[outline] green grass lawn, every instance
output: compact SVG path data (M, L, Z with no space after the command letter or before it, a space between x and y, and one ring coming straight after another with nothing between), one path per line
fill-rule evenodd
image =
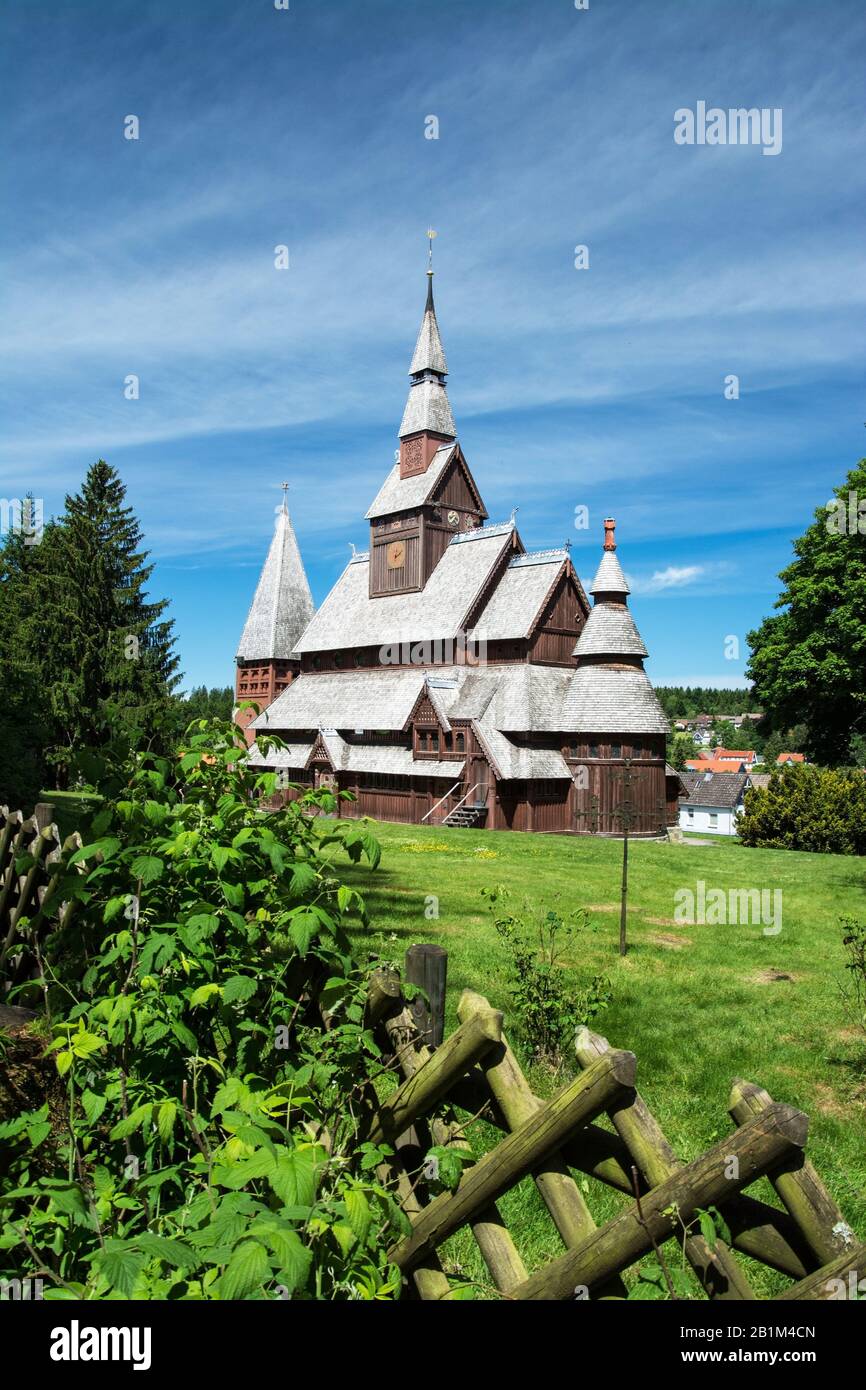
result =
M723 838L709 844L630 842L629 953L624 959L617 954L622 843L596 839L378 824L372 826L384 849L378 871L350 869L350 880L365 893L372 920L365 946L399 962L408 945L435 941L449 951L448 1032L455 1027L459 992L471 986L504 1011L509 1029L507 962L480 889L502 883L512 891L511 911L527 897L537 909L587 907L592 917L568 963L579 983L600 970L610 977L614 1001L593 1025L614 1044L637 1054L639 1087L681 1159L692 1159L731 1130L726 1101L735 1075L762 1084L774 1098L792 1103L810 1115L809 1155L861 1239L866 1239L866 1044L844 1009L838 988L845 975L839 915L866 917L866 867L859 858L748 849ZM759 925L679 925L674 920L676 889L694 888L700 879L710 888L782 889L782 932L769 938ZM528 1179L499 1204L530 1270L563 1248ZM584 1193L599 1224L618 1211L623 1198L588 1179ZM479 1279L483 1269L465 1232L447 1248L455 1267ZM785 1287L788 1281L741 1258L762 1293ZM475 1147L483 1150L497 1135L477 1123L469 1133ZM565 1081L534 1073L536 1091L551 1093ZM769 1200L773 1191L765 1181L752 1190Z

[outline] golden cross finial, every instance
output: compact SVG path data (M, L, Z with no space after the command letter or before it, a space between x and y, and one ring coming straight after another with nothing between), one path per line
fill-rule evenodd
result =
M428 239L429 246L428 255L428 272L432 274L432 247L433 239L437 236L437 232L432 229L428 229L426 234Z

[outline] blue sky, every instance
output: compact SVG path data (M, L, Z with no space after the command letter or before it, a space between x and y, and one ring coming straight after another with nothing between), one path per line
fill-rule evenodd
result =
M186 684L231 682L234 651L267 546L283 477L316 601L323 599L355 544L366 548L364 512L391 464L425 290L426 227L435 227L436 305L450 368L449 393L463 446L494 521L513 510L527 548L571 541L579 574L592 576L606 514L617 517L620 551L655 682L741 683L748 631L771 609L792 541L864 451L863 77L866 13L859 0L810 3L595 0L582 12L570 0L294 1L282 12L270 0L76 1L61 7L8 0L3 9L0 84L5 142L0 243L7 270L3 299L0 493L17 497L31 488L53 514L99 455L120 469L156 563L153 593L171 598ZM674 111L702 100L710 106L783 109L783 150L674 143ZM140 376L140 400L124 399L124 377ZM140 140L122 138L126 115L139 116ZM274 246L289 246L290 270L274 269ZM740 400L724 399L724 378L739 376ZM589 246L589 270L574 269L575 245ZM577 505L590 508L590 531L574 529ZM741 661L724 658L727 636L740 638ZM439 140L424 138L428 115L439 118Z

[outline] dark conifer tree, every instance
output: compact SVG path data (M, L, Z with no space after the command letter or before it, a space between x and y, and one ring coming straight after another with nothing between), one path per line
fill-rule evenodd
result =
M57 724L61 757L66 758L80 747L101 744L119 724L151 733L166 713L178 678L172 622L163 617L168 601L149 601L146 588L153 570L142 547L142 532L131 508L125 504L125 487L114 469L100 459L89 471L80 492L66 498L58 557L67 660L52 664L51 705Z

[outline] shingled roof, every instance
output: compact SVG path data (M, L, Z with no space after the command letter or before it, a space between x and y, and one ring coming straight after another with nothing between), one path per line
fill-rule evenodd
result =
M580 657L595 655L630 655L646 657L648 653L630 611L626 607L608 603L598 603L593 607L574 649L574 655Z
M392 644L452 639L457 636L466 617L504 551L512 545L513 523L475 529L452 539L421 592L369 597L369 559L365 554L351 561L313 618L295 649L300 653Z
M614 593L627 595L631 592L620 565L615 550L607 549L603 554L589 592L594 595L598 593Z
M311 592L285 501L277 516L274 534L241 637L237 653L237 660L261 661L273 658L288 658L295 650L295 644L313 615L314 607Z
M426 472L401 478L399 464L395 464L365 515L368 520L406 510L412 510L424 504L430 496L454 453L456 440L442 445L434 455Z
M568 730L599 733L666 733L670 730L667 718L646 674L641 667L621 668L587 665L578 669L571 678L570 688L563 706L564 728Z
M588 733L615 734L669 733L669 723L641 664L647 652L627 605L628 586L615 554L614 521L609 518L604 520L605 540L601 560L591 589L596 601L573 651L579 664L571 679L570 689L564 703L565 729Z
M564 549L514 556L475 625L475 637L489 641L515 639L528 636L553 585L568 561L568 551Z
M428 289L424 315L409 370L410 377L428 370L444 375L448 373L448 369L439 331L434 305L432 284L433 274L432 270L428 270Z
M304 674L293 681L262 714L252 721L251 727L259 731L338 729L362 727L372 730L403 730L425 682L426 674L423 668L397 670L385 667L369 670Z
M697 773L698 778L689 796L681 799L681 804L696 807L732 808L739 804L743 797L748 780L748 775L741 773L708 772L702 775Z

